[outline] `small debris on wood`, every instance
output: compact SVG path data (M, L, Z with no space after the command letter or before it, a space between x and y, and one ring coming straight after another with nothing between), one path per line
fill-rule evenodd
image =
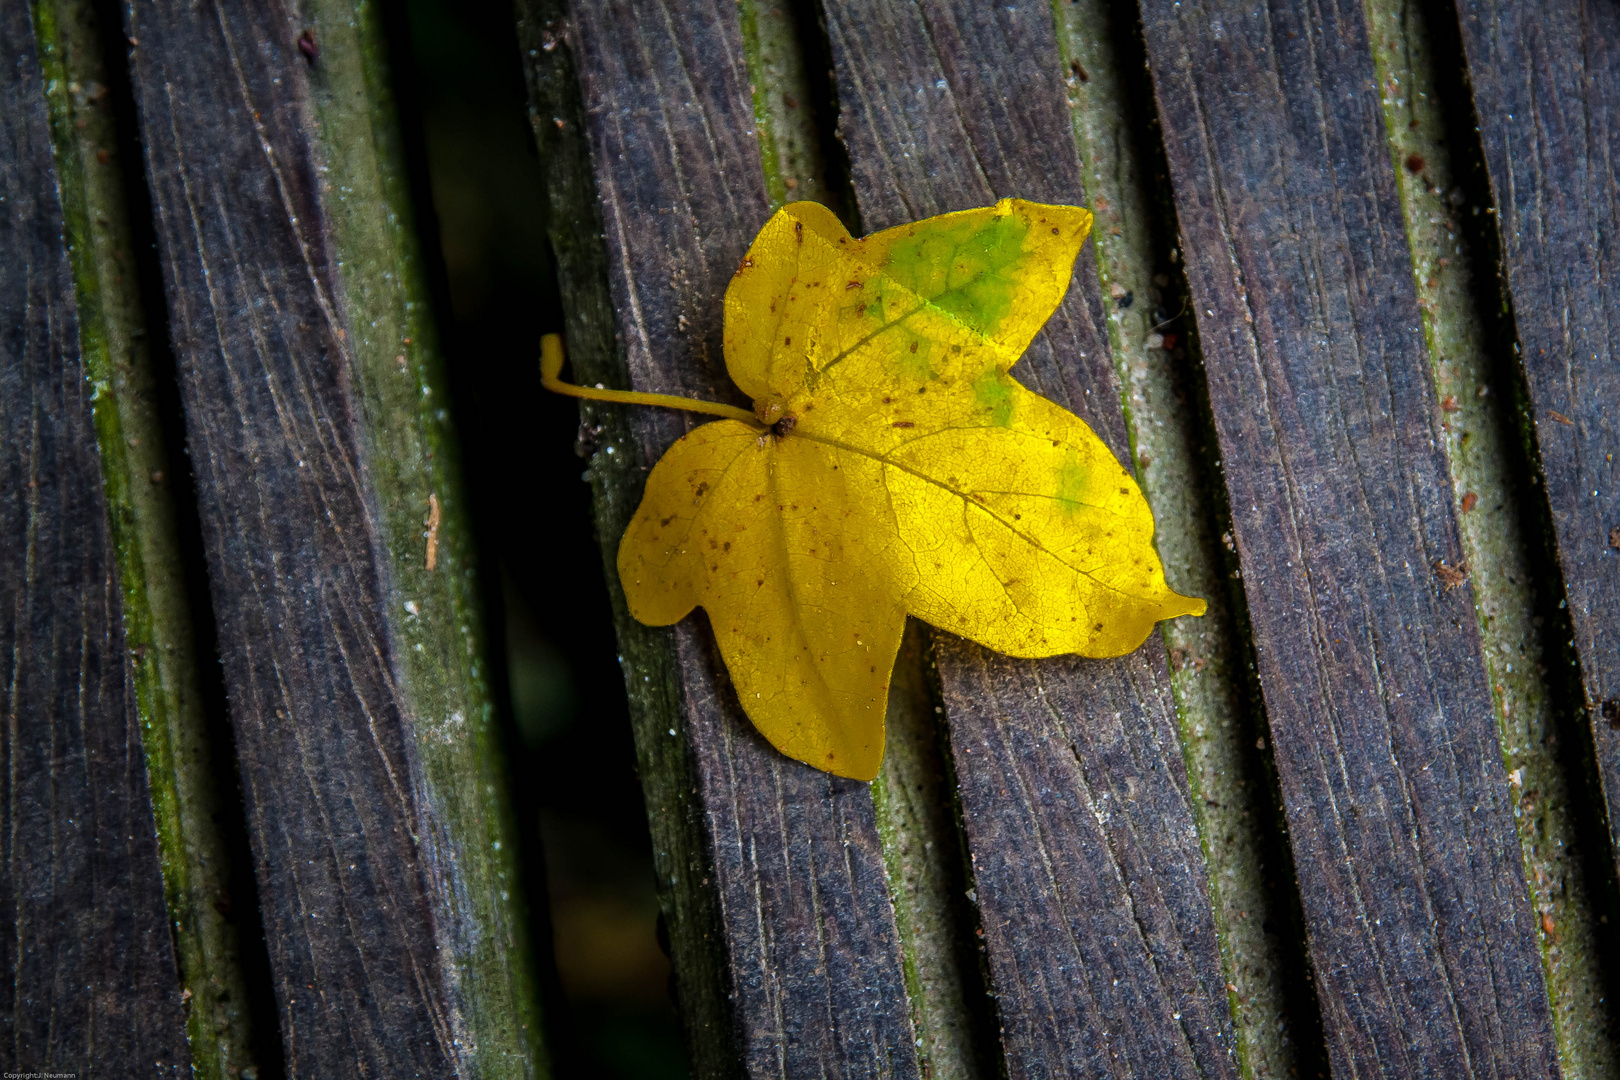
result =
M1620 526L1610 530L1609 537L1609 541L1610 547L1616 550L1620 550Z
M1179 646L1170 650L1169 657L1169 662L1173 671L1180 672L1190 664L1196 672L1202 672L1208 662L1188 647Z
M315 38L314 30L306 27L297 39L297 46L300 52L312 67L319 56L320 50Z
M1549 410L1549 415L1553 421L1566 425L1574 426L1574 421L1567 416L1555 410Z
M1456 567L1452 567L1442 560L1436 560L1434 564L1434 572L1440 579L1447 590L1453 589L1463 584L1468 578L1467 564L1463 563Z
M428 514L424 522L425 528L425 566L428 571L436 570L438 547L438 536L441 514L439 501L435 493L430 493Z
M1612 729L1620 730L1620 699L1611 698L1604 701L1601 707L1602 716Z

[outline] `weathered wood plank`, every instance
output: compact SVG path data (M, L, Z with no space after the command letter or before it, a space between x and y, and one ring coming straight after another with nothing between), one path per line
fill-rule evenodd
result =
M1551 1026L1476 623L1465 590L1446 587L1435 567L1460 563L1457 531L1437 429L1440 405L1432 390L1361 4L1325 3L1306 9L1152 0L1144 5L1144 26L1178 208L1188 280L1202 344L1267 708L1296 859L1330 1056L1336 1075L1556 1075Z
M278 4L207 8L169 1L126 6L126 29L218 629L289 1075L530 1077L545 1069L514 857L453 445L389 92L390 77L375 8L333 1L293 10Z
M1615 344L1620 295L1614 276L1620 245L1613 226L1620 217L1620 194L1615 185L1615 155L1620 152L1620 11L1610 4L1552 3L1527 7L1486 0L1468 0L1458 5L1480 131L1496 210L1505 272L1533 414L1534 428L1600 768L1608 802L1611 840L1620 854L1620 464L1620 359Z
M1231 1023L1199 839L1192 814L1161 639L1120 661L1014 661L942 634L936 648L989 965L1009 1075L1236 1076ZM1076 205L1086 202L1064 93L1052 12L1041 4L1017 10L966 3L905 4L861 1L826 4L846 144L863 228L870 231L1011 196ZM1015 370L1022 382L1084 417L1121 457L1129 459L1117 379L1112 365L1094 259L1088 249L1075 267L1075 287Z
M231 851L226 832L239 836L240 816L233 775L217 766L228 759L226 718L203 691L175 495L189 499L191 487L171 456L172 438L159 414L159 379L153 361L134 221L129 212L123 146L133 132L120 129L113 101L124 93L107 67L101 14L88 0L44 0L34 6L68 246L76 287L80 345L87 376L95 388L93 404L132 671L176 959L187 1000L186 1016L193 1069L200 1080L221 1080L254 1071L267 1042L273 1056L275 1032L253 1032L240 931L245 922L257 933L255 906L241 888L249 872L246 846Z
M702 618L689 619L669 633L637 628L624 609L611 559L651 462L688 427L687 417L639 410L615 440L609 427L596 437L597 506L618 620L679 991L697 1074L917 1076L918 1064L884 863L868 785L827 776L779 754L756 734L738 706ZM559 61L578 66L584 124L609 253L608 274L623 354L587 318L599 300L577 237L561 247L575 263L563 271L565 308L584 301L568 325L579 380L634 384L635 388L739 401L722 364L721 300L737 264L769 212L736 7L721 3L636 4L611 2L575 5L568 20L552 5L520 6L542 137L551 151L573 118L559 112L555 75ZM594 226L566 177L553 180L554 230ZM721 972L701 957L705 948L724 956Z
M0 1058L8 1070L101 1070L113 1074L184 1077L191 1075L180 986L171 942L115 562L78 323L43 86L27 3L0 3L0 249L0 461L0 663L6 675L0 709L3 798L0 809Z

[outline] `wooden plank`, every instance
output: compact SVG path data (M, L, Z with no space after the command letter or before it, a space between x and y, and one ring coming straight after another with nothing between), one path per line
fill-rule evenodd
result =
M1263 687L1298 871L1330 1058L1336 1075L1556 1075L1551 1026L1488 686L1468 591L1446 586L1435 567L1460 563L1457 529L1437 433L1439 403L1432 389L1361 4L1322 4L1308 12L1219 2L1154 0L1144 5L1144 25L1183 238L1182 249L1204 356Z
M99 1070L130 1075L189 1077L190 1060L131 676L119 585L77 318L42 81L28 4L0 3L0 250L0 492L0 662L6 674L0 709L3 798L0 808L0 1058L8 1070Z
M185 468L159 410L168 390L153 363L137 237L138 223L130 216L124 147L134 132L119 129L131 119L123 111L123 78L108 69L100 15L88 0L51 0L34 6L70 261L76 282L80 345L87 376L95 388L93 405L133 673L132 690L139 716L176 960L187 1000L186 1019L193 1068L199 1080L220 1080L259 1070L258 1055L275 1056L275 1031L254 1031L251 1013L267 1016L268 986L250 984L242 966L242 926L258 932L248 855L229 757L227 719L201 680L177 498L191 497Z
M936 648L984 938L1009 1075L1236 1076L1232 1026L1202 856L1188 792L1162 641L1155 633L1145 648L1121 660L1019 662L940 634ZM1086 202L1063 89L1052 12L1041 4L1018 10L967 3L902 4L862 0L826 5L846 145L863 227L867 232L1009 196L1069 204ZM1015 369L1022 382L1083 416L1122 458L1129 454L1094 260L1088 249L1076 265L1075 287Z
M130 57L218 630L289 1075L534 1077L545 1065L490 695L464 510L394 114L383 34L373 7L317 1L296 12L272 4L205 9L168 0L126 7Z
M693 422L684 416L639 409L617 430L590 409L585 420L595 435L598 520L613 590L677 982L696 1074L917 1076L919 1072L892 907L869 786L828 776L780 755L760 738L739 709L702 618L689 619L671 631L650 632L630 621L618 589L612 556L651 462ZM722 2L635 4L622 2L576 4L568 17L549 3L519 5L543 147L570 154L565 137L573 120L556 89L562 64L578 72L583 122L609 256L606 269L623 354L591 319L600 302L600 283L578 237L562 238L564 295L577 378L717 400L741 401L724 370L721 343L723 293L754 234L769 213L736 6ZM573 178L553 178L554 236L591 220ZM706 950L724 958L720 971L701 955Z
M1560 2L1526 7L1483 0L1458 4L1469 73L1498 222L1501 250L1533 416L1534 436L1550 508L1581 677L1607 799L1611 841L1620 855L1620 611L1620 427L1620 359L1613 341L1620 303L1613 271L1620 249L1614 230L1620 204L1614 181L1614 157L1620 150L1620 14L1612 5Z

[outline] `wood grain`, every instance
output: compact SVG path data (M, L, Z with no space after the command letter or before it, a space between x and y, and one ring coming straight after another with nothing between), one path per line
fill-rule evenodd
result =
M1402 223L1361 5L1329 2L1297 7L1149 0L1144 23L1241 565L1335 1076L1549 1076L1557 1073L1548 1009L1475 618L1466 589L1446 587L1435 566L1459 564L1459 543Z
M534 1076L540 1027L525 998L525 934L507 892L517 886L482 669L479 620L452 456L447 456L438 378L396 150L387 86L374 10L325 4L199 5L168 1L127 6L125 26L212 594L289 1076ZM306 29L318 47L313 57L297 46ZM431 552L424 540L424 518L433 520Z
M695 810L706 857L693 869L667 863L661 881L683 1003L712 1000L713 988L700 985L702 966L678 963L711 930L721 938L700 946L721 951L730 1010L728 1038L713 1038L711 1016L687 1017L706 1028L691 1040L697 1074L918 1076L918 1066L892 908L869 786L828 776L780 755L759 737L739 708L702 617L692 617L664 636L679 675L666 711L655 724L641 685L661 673L651 663L627 666L627 679L637 711L638 757L664 763L664 774L645 779L656 846ZM539 34L541 52L568 45L579 74L585 125L609 253L608 275L629 379L635 388L742 402L725 373L721 348L721 300L737 264L769 212L735 5L710 2L647 4L607 2L575 4L568 24L553 21ZM597 457L631 455L644 471L687 426L687 417L639 409L630 419L631 442L600 447ZM669 769L689 770L695 807L684 807L667 783ZM636 643L646 636L620 608L621 640ZM602 524L625 520L612 503L598 495ZM674 740L685 740L688 751L675 761L664 747Z
M1065 658L1035 663L1012 660L943 634L937 652L979 910L1009 1075L1235 1076L1234 1038L1199 839L1193 818L1162 641L1156 633L1142 650L1113 662ZM1009 196L1066 204L1086 202L1061 76L1062 65L1050 10L961 3L851 2L826 6L846 146L863 229L867 232ZM1014 371L1023 383L1083 416L1121 458L1129 459L1118 384L1109 349L1094 255L1088 246L1077 261L1072 291Z
M1458 4L1470 80L1494 201L1505 271L1533 413L1535 435L1608 807L1611 840L1620 854L1620 464L1620 359L1612 339L1620 329L1620 288L1615 280L1620 241L1614 234L1620 201L1615 185L1615 156L1620 153L1620 13L1612 4L1555 3L1526 7L1483 0Z
M132 686L119 587L86 376L42 84L28 5L8 2L0 6L0 294L0 666L5 673L0 709L0 857L0 1061L7 1070L55 1070L182 1078L191 1074L179 980L168 925L153 814Z

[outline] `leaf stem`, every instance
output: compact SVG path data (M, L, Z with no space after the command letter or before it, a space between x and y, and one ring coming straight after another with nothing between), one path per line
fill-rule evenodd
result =
M592 400L664 407L714 415L744 422L756 427L764 427L752 412L726 404L670 395L579 386L563 382L558 377L564 362L563 342L559 334L545 334L541 341L541 370L543 387L556 393Z

